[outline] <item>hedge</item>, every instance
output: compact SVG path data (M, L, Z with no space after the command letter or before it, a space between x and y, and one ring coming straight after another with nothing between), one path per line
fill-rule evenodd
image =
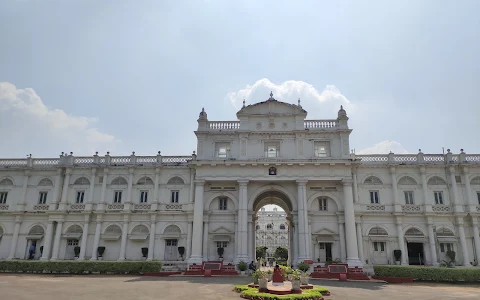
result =
M159 272L162 266L162 262L130 262L132 261L122 262L94 261L43 261L21 260L13 260L11 261L0 261L0 273L46 273L69 274L88 274L92 273L109 274L141 274L147 272Z
M302 290L302 294L277 295L268 293L262 293L258 291L258 288L251 288L246 285L242 285L240 286L235 286L234 290L240 293L241 297L245 299L255 300L259 299L266 300L290 300L307 299L314 300L323 299L323 295L329 293L328 289L323 287L315 287L312 289L308 289Z
M435 267L425 267L403 266L374 266L374 271L376 276L393 277L408 277L416 279L414 280L426 281L449 282L461 281L466 282L480 282L480 269L474 268L457 268Z

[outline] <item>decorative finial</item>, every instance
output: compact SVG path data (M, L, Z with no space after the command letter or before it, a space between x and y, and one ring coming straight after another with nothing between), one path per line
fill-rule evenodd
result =
M460 149L461 152L464 152L464 149Z
M135 151L132 151L132 155L135 155Z
M243 109L245 106L245 99L243 99Z
M300 98L298 98L298 106L302 106L300 104Z
M158 151L158 155L161 155L161 151Z
M202 112L204 112L204 107L202 107Z
M70 155L73 155L73 152L70 152Z
M419 151L420 152L422 152L420 148Z
M341 110L343 110L343 105L341 105Z
M64 154L64 152L61 152L62 157Z
M111 152L107 151L107 155L110 155L110 153Z
M271 90L270 97L273 98L273 92Z
M98 155L98 151L97 152L96 150L95 155Z

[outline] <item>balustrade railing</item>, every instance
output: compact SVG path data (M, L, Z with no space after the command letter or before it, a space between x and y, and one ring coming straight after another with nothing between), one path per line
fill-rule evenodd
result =
M338 124L337 120L305 120L304 123L304 127L307 129L332 129L338 127Z
M85 204L74 204L70 205L70 206L68 210L71 211L81 211L85 210Z
M5 204L0 204L0 211L7 211L9 207L9 205Z
M37 204L39 205L34 205L33 208L33 210L38 211L47 211L49 209L49 205L45 204Z
M421 213L422 211L421 205L403 205L402 207L402 211L405 213Z
M124 208L124 204L111 204L107 205L107 210L115 211L115 210L119 211L117 210L123 210Z
M373 205L367 205L366 208L367 211L371 211L384 212L385 210L385 205L375 204L371 204Z
M208 124L208 129L215 130L232 130L239 129L240 127L240 122L238 121L209 121Z
M433 211L439 213L447 213L451 211L451 210L450 206L444 205L433 205L432 208Z
M143 210L150 210L151 208L151 204L135 204L134 206L134 210L138 210L136 211Z
M93 164L94 162L94 157L75 157L74 162L75 165L86 165Z
M166 206L165 204L165 209L169 211L181 211L182 209L182 204L167 204Z

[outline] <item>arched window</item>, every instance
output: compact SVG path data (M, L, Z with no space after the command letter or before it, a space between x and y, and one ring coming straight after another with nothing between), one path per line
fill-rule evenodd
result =
M47 178L45 178L41 180L38 184L38 186L53 186L53 182L49 179Z
M0 226L0 240L3 235L4 233L3 227Z
M164 233L165 234L176 234L180 235L181 233L181 231L179 227L175 225L169 225L169 226L165 228Z
M0 186L13 186L13 181L7 178L4 179L0 181Z
M443 227L444 228L441 228L436 231L437 237L455 237L455 235L452 231L447 228Z
M472 178L471 183L471 185L480 185L480 176L475 176L477 177Z
M380 227L375 227L371 229L370 230L368 235L371 236L388 236L388 234L386 230Z
M437 176L434 176L428 180L428 185L446 185L446 181L441 178Z
M154 185L154 183L152 179L149 177L145 176L141 178L140 178L137 183L139 185Z
M122 229L117 225L109 225L105 230L105 235L114 235L112 236L121 235L122 233Z
M419 229L415 228L410 228L410 229L406 231L405 236L424 237L424 235Z
M112 179L111 185L126 185L128 184L126 180L122 177L118 177L113 180Z
M87 178L83 177L81 177L76 180L75 179L74 185L89 185L90 183L90 182Z
M281 229L279 230L285 230L286 228L284 224L280 224L279 228Z
M179 185L184 184L184 183L183 179L177 176L173 177L169 180L167 184L172 185Z
M132 231L132 235L148 235L149 233L149 229L144 225L137 225Z
M365 179L364 184L369 185L381 185L383 184L381 180L378 177L374 176L369 176L369 177Z
M67 230L67 233L83 233L83 229L78 225L74 225L70 226Z
M409 176L404 176L398 181L398 185L417 185L417 184L416 180Z
M37 225L36 225L30 229L29 234L30 235L44 235L44 230L41 226Z

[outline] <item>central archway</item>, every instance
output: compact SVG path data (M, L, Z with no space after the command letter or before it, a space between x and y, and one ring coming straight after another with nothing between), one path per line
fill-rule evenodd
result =
M285 245L288 250L288 258L286 262L290 266L295 259L295 249L294 236L295 227L293 223L292 213L295 209L295 202L288 193L281 188L270 185L260 189L253 196L250 203L253 213L254 235L251 252L254 258L258 259L256 252L257 246L272 248L268 250L267 256L269 261L272 262L273 255L277 247L284 247L280 245ZM274 205L279 207L284 211L266 211L261 209L268 205Z

